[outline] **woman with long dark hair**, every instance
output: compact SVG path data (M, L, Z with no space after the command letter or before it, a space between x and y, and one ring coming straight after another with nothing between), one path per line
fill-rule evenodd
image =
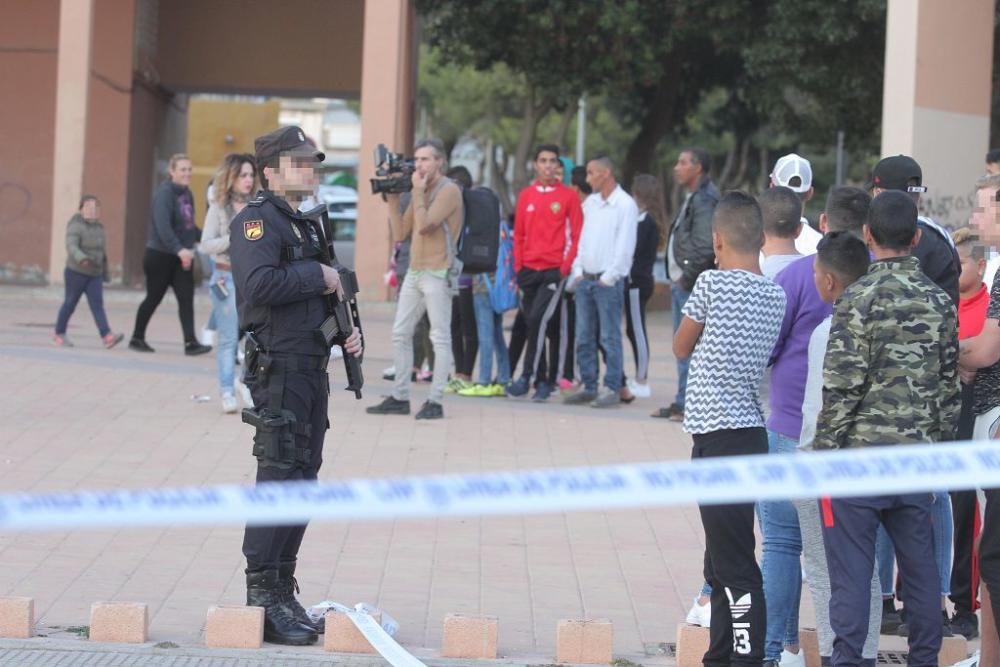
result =
M239 326L236 308L235 291L229 256L229 223L244 208L257 187L257 172L254 158L250 155L233 153L225 157L213 183L213 197L206 215L199 249L214 259L214 270L209 283L218 340L216 352L219 384L223 410L227 413L237 413L238 403L234 392L235 374L235 357L239 334Z
M195 336L193 307L194 287L192 264L195 259L194 248L197 241L198 230L194 222L193 196L189 188L192 171L192 162L185 154L174 154L169 161L169 180L161 184L154 195L149 233L143 263L147 293L137 312L134 330L129 345L130 349L150 353L155 351L145 340L147 326L168 288L172 288L178 302L179 316L187 355L199 355L211 351L211 346L202 345Z

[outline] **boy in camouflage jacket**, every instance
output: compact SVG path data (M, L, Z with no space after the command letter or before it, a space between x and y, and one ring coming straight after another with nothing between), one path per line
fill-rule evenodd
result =
M906 193L888 190L873 200L864 233L875 260L865 275L849 287L835 304L824 368L823 404L813 445L816 450L931 442L953 439L959 411L957 316L951 298L922 273L917 259L908 255L919 240L916 205ZM911 667L936 665L941 642L939 579L933 553L931 515L932 493L922 493L834 499L823 508L825 544L831 579L830 622L835 635L832 658L833 667L862 664L862 648L867 632L870 596L869 585L874 564L876 531L881 522L892 539L905 591Z

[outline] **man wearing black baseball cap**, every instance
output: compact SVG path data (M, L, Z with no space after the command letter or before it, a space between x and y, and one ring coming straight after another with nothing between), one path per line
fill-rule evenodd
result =
M253 453L258 462L256 481L317 480L327 427L329 382L326 370L331 350L317 333L327 314L325 295L342 292L338 271L322 262L326 246L321 225L296 209L303 199L311 195L317 184L316 165L325 158L297 127L285 127L255 139L256 158L263 189L230 223L230 251L240 325L247 333L244 382L250 389L255 407L244 411L244 421L255 426ZM315 643L322 628L313 623L294 596L296 558L306 528L305 524L275 526L247 525L243 546L247 564L247 605L265 608L264 640L278 644L303 645ZM346 352L360 357L362 340L356 327L345 345Z
M944 229L929 217L919 216L918 221L919 240L911 254L918 258L922 271L949 295L957 307L959 298L958 279L961 272L961 262L950 236ZM919 206L920 195L928 190L922 183L922 169L912 157L901 154L884 158L874 168L867 187L874 197L885 191L895 190L905 192Z

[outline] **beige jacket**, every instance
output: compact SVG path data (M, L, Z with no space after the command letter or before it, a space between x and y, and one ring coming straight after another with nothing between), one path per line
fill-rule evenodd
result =
M463 207L460 187L448 178L441 177L443 182L429 191L413 190L410 207L401 215L395 205L389 205L390 221L394 240L398 242L412 237L409 270L445 270L449 268L446 240L443 224L448 224L453 245L457 244L463 223Z
M229 228L231 217L227 212L226 207L213 202L210 206L205 218L199 250L203 253L212 256L215 261L229 264L230 260L228 252L230 243Z

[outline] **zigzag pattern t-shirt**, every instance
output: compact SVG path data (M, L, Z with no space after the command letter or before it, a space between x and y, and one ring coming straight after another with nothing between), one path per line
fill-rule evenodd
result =
M683 427L686 432L698 434L728 429L764 427L764 416L759 389L770 355L778 337L785 312L786 298L782 288L763 276L740 270L708 270L700 275L683 310L685 316L705 326L693 352L687 383Z

